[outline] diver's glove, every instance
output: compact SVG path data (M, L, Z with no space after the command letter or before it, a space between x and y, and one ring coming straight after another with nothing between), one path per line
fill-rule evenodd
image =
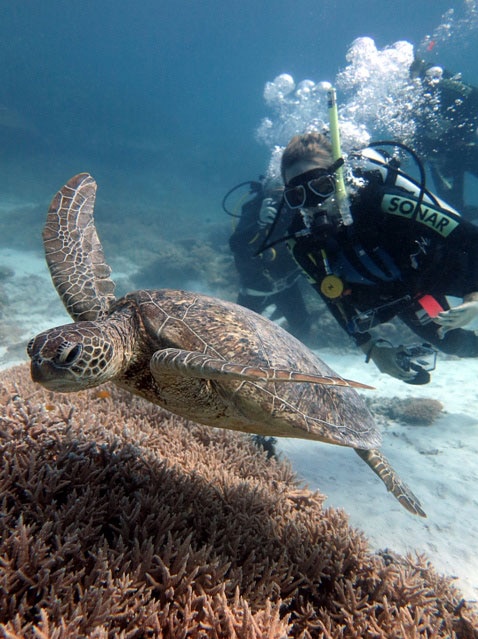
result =
M421 367L410 366L406 363L400 357L404 350L404 346L395 347L389 342L383 339L371 340L359 346L366 355L366 362L372 360L380 371L410 384L415 384L419 385L428 383L430 379L429 373Z
M465 326L478 317L478 293L473 293L463 299L466 300L461 304L444 311L440 312L434 321L441 326L438 332L439 336L442 338L447 331Z
M258 222L260 227L263 228L268 225L272 224L277 214L277 210L274 204L274 200L271 198L264 198L262 202L261 208L259 214L259 218Z

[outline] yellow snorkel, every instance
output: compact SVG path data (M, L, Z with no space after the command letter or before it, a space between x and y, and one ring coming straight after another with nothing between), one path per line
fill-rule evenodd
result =
M336 92L335 88L331 86L327 89L328 108L330 132L334 162L342 157L341 149ZM335 170L336 186L336 195L339 211L344 225L350 225L354 222L350 212L349 202L343 175L343 165Z

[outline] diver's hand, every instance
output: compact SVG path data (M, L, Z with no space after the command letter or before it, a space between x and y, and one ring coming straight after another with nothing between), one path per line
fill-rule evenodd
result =
M259 226L262 228L269 225L273 223L277 213L277 210L274 205L274 200L271 198L264 198L261 207L259 215Z
M438 330L441 337L445 332L453 329L460 328L468 324L473 320L478 317L478 299L473 298L463 302L463 303L448 310L440 312L434 321L442 327Z
M417 376L417 372L412 370L407 371L397 364L397 354L404 348L401 346L395 347L389 342L383 339L370 340L366 343L359 346L367 356L366 362L372 360L380 371L393 377L409 383L413 383Z

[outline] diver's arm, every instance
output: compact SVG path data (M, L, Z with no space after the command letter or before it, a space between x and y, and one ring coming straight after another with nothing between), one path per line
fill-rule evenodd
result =
M463 300L465 301L463 302L471 302L475 301L478 302L478 291L475 291L464 296Z
M440 325L439 333L442 337L446 331L451 330L465 326L470 323L478 317L478 291L467 294L463 298L463 303L442 312L435 318L435 322Z
M438 314L434 321L440 325L439 334L442 338L446 331L458 328L462 328L478 318L478 228L464 219L460 224L446 240L450 243L448 251L450 256L455 258L456 267L454 277L458 290L461 289L463 302Z

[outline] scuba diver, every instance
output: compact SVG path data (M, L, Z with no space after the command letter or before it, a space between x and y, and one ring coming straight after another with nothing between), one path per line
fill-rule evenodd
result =
M289 331L299 339L306 340L310 329L310 319L303 298L299 283L302 273L283 243L259 253L258 251L269 231L282 199L282 186L280 182L264 178L260 181L241 183L229 191L223 199L223 208L229 215L236 216L234 212L229 211L226 206L227 199L233 191L246 185L250 186L249 198L242 206L239 221L229 240L230 248L233 254L240 281L240 288L237 299L237 303L259 313L263 313L270 305L276 305L270 319L285 317ZM284 233L289 221L283 216L279 225L280 232Z
M461 328L478 316L478 228L461 217L459 213L426 189L424 169L415 153L408 149L420 169L420 182L402 172L396 159L378 150L387 145L406 148L398 143L376 143L348 157L346 167L341 156L337 122L331 120L331 140L323 134L313 132L291 138L280 161L284 186L282 211L294 214L285 236L294 257L337 321L380 371L411 384L426 384L434 367L435 349L461 357L478 357L478 334ZM424 343L408 347L396 346L378 336L375 327L399 317ZM463 303L451 309L445 295L463 298ZM266 240L262 247L266 248L272 244Z
M478 178L478 88L463 82L459 74L455 75L440 67L416 58L410 68L410 77L419 81L423 96L423 104L414 116L417 125L414 144L418 154L428 162L435 187L438 195L458 210L468 219L478 218L478 206L466 205L464 198L465 176L468 173Z

